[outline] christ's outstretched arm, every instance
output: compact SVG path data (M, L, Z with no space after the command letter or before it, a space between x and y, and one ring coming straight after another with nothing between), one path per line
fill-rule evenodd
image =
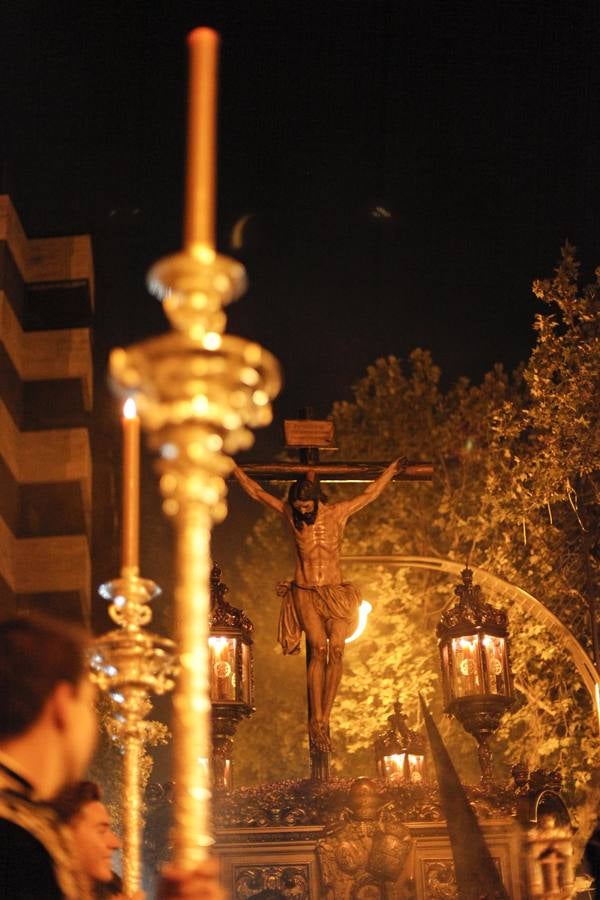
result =
M248 476L236 465L234 465L233 473L243 489L251 498L274 510L280 514L284 513L284 505L283 501L266 491L252 479Z
M335 504L343 508L343 512L347 518L375 500L382 492L387 485L398 472L401 471L405 463L405 458L399 458L390 463L377 479L370 483L364 491L350 500Z

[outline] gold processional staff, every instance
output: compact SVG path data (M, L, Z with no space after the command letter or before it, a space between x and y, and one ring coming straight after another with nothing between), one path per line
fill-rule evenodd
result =
M249 428L269 424L272 417L270 402L280 389L279 365L273 356L256 344L224 333L226 317L222 307L241 296L247 284L241 263L215 253L215 191L218 34L207 28L198 28L188 36L190 68L184 236L184 250L157 262L147 274L148 289L161 299L174 330L166 334L111 353L110 368L114 388L120 395L133 396L151 448L158 452L163 510L174 522L176 542L175 635L180 657L180 672L175 689L173 727L175 792L173 833L174 863L188 870L204 858L212 841L210 825L210 782L205 762L210 756L211 709L208 672L208 622L210 606L210 532L213 524L227 516L225 481L233 466L230 456L254 443Z

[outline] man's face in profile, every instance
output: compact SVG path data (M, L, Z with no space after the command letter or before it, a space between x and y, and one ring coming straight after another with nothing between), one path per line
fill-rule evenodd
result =
M69 823L73 836L76 854L82 871L91 879L102 882L109 882L112 877L112 859L114 851L120 848L121 842L117 836L112 830L109 814L105 806L100 801L93 801L84 805L79 812Z

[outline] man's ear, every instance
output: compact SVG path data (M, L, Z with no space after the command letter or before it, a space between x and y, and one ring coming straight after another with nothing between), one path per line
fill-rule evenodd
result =
M53 723L58 730L63 731L70 720L72 715L72 709L76 691L75 686L65 680L57 683L48 699L47 704L48 712L51 717Z

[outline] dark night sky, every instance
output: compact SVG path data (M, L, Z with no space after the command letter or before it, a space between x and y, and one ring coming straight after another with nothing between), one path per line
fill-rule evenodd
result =
M228 253L232 224L250 212L241 253L252 287L230 311L228 331L255 339L273 351L283 364L287 384L275 412L279 420L308 402L324 415L376 357L391 353L404 357L416 346L429 347L449 380L463 373L477 379L498 360L510 368L527 355L535 306L529 287L534 277L549 275L566 237L578 245L587 274L600 262L600 55L598 51L600 4L595 0L506 0L499 2L376 0L161 2L50 3L6 0L0 13L0 159L6 159L3 179L30 236L90 231L94 237L97 290L96 348L100 383L107 350L166 328L159 305L145 293L144 274L151 262L180 247L186 69L185 32L200 24L215 26L222 34L219 168L219 249ZM272 452L280 438L276 429L257 438L257 456Z

